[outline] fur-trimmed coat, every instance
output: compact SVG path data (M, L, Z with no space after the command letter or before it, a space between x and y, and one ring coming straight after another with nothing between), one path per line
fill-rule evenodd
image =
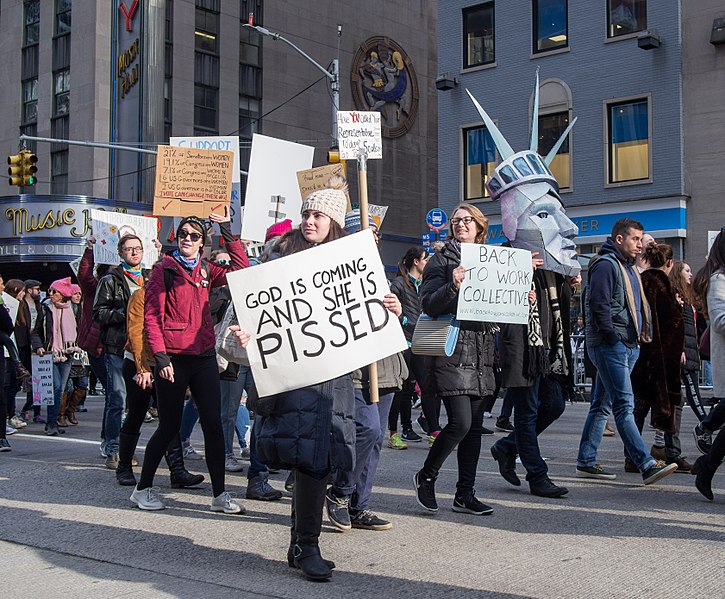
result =
M681 402L681 358L684 347L684 325L682 309L675 297L674 291L666 274L658 269L649 269L641 274L644 293L650 305L652 316L652 342L641 344L640 355L631 374L631 379L635 397L638 402L643 402L651 408L651 421L653 426L667 432L674 432L674 408Z

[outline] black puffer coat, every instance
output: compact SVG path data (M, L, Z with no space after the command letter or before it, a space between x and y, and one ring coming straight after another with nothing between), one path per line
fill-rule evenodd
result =
M391 291L397 296L401 303L403 316L407 318L407 322L402 328L407 341L411 343L415 326L422 309L419 291L411 281L406 281L407 276L399 275L391 284Z
M352 376L346 375L319 384L261 399L258 404L258 411L265 411L266 416L258 416L255 423L257 450L260 460L273 469L299 469L310 476L321 477L329 472L331 462L336 468L352 471L355 464L355 424L354 415L355 403Z
M494 355L494 335L486 332L487 328L486 323L471 321L460 321L460 334L452 356L434 357L432 382L440 396L468 395L482 397L494 393L495 383L493 371ZM442 250L431 258L425 268L421 290L422 307L425 313L432 317L450 313L455 314L457 309L458 291L453 284L452 277L453 270L460 265L460 253L453 242L447 242Z
M686 358L686 363L683 367L683 371L690 372L700 371L700 361L694 309L690 304L684 304L683 309L684 333L684 350Z

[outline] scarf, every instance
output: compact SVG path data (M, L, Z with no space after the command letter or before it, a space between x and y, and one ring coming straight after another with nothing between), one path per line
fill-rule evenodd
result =
M528 361L526 371L527 377L532 379L541 374L546 374L549 370L549 366L544 345L544 341L538 307L538 296L533 303L529 302L529 312L527 330L528 353L527 351ZM535 291L535 286L532 281L532 291Z
M567 376L569 372L569 369L564 348L564 338L563 323L561 313L561 307L559 301L555 274L550 271L543 271L546 284L546 293L551 312L551 337L549 338L550 354L549 353L551 373Z
M54 362L65 362L67 359L67 355L79 350L76 345L76 339L77 333L75 316L71 308L72 304L69 302L57 305L50 301L50 307L53 318L52 335L52 353Z
M135 269L129 266L123 261L122 266L124 275L132 281L134 282L137 287L143 287L143 282L142 270L140 267Z
M172 257L178 262L188 271L193 271L200 259L200 253L194 259L190 259L183 256L178 249L177 249L172 252Z

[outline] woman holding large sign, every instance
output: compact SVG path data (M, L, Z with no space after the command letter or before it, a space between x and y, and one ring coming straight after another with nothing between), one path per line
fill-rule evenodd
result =
M459 337L453 355L434 358L432 381L443 401L448 415L448 423L434 441L423 467L413 478L418 503L428 511L437 512L438 507L435 495L435 482L441 467L453 450L458 446L458 483L453 505L453 511L478 515L491 514L493 509L475 498L474 483L481 446L481 434L484 409L484 397L493 393L495 385L493 370L494 352L493 327L487 323L461 320ZM454 239L446 242L445 246L430 259L425 269L421 291L422 306L425 313L432 317L456 313L459 290L465 275L465 269L460 264L460 243L484 243L488 227L487 218L473 205L461 204L454 211L449 223Z

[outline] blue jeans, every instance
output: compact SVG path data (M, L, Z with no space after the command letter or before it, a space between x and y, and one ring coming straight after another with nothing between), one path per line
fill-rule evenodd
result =
M250 437L250 464L247 476L248 480L251 480L260 474L268 472L267 466L259 460L256 448L256 441L255 426L252 425ZM244 408L248 415L249 413L244 406L240 406L240 408Z
M106 455L118 453L119 439L126 393L125 383L122 372L124 357L118 355L106 353L105 358L107 376L104 429L104 438Z
M507 398L511 397L515 406L514 417L514 431L494 444L502 451L512 456L518 453L527 472L526 480L535 484L547 479L548 468L540 453L537 437L564 413L566 401L566 394L561 384L553 378L539 376L532 387L514 387L507 390Z
M183 409L180 430L180 437L182 442L186 442L189 440L193 430L199 418L199 414L193 396L190 395L186 400Z
M631 384L630 375L639 356L639 349L627 347L621 341L612 346L605 344L588 348L589 356L597 369L597 379L589 413L586 419L581 439L577 461L577 466L588 467L595 467L598 448L601 442L608 415L613 411L617 428L627 453L640 471L644 472L656 462L649 453L638 429L633 415L634 405L634 397Z
M249 411L246 406L240 403L236 414L235 429L239 444L241 449L247 447L246 434L250 426L250 416ZM251 437L250 439L250 446L251 444Z
M352 472L335 470L333 482L333 487L337 495L351 495L350 508L354 510L362 510L367 509L372 490L373 482L379 461L381 449L387 427L389 414L395 393L380 395L378 404L370 403L368 392L361 389L355 389L355 422L356 426L355 447L355 466Z
M71 367L70 359L63 362L53 363L53 379L54 405L47 405L47 425L48 427L57 425L59 410L63 395L69 378Z
M235 425L242 395L242 387L239 379L235 380L220 380L221 404L221 420L224 440L225 456L233 455L233 446Z

